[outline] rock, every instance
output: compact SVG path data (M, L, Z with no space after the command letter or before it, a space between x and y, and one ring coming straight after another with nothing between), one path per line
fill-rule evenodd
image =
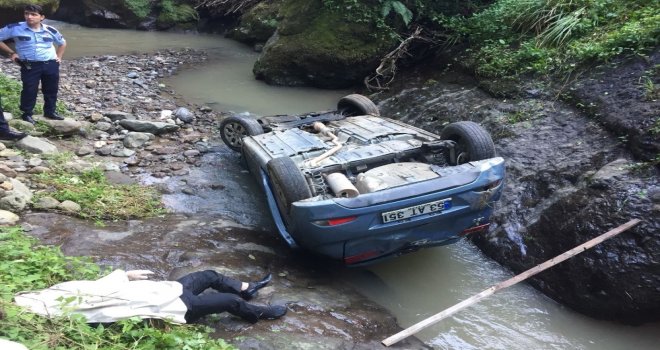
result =
M58 205L58 209L71 213L76 213L80 212L82 208L81 207L80 205L74 202L69 200L65 200Z
M194 119L194 115L191 111L184 107L178 107L174 113L174 114L178 119L185 123L191 123Z
M0 199L0 209L8 210L14 212L19 212L23 210L32 199L32 193L29 188L19 181L15 179L9 179L13 187L11 191L7 191L4 197Z
M202 153L198 150L187 150L183 152L183 154L184 156L190 158L199 156Z
M287 7L299 9L295 11L283 11L279 17L281 21L276 32L269 38L253 68L253 72L256 78L273 85L302 86L311 86L323 88L345 88L360 83L378 67L381 58L399 43L396 39L367 23L349 22L344 21L341 16L334 15L330 9L320 9L314 6L309 6L308 0L287 0ZM323 41L317 40L323 36Z
M51 169L47 167L43 166L38 166L31 168L28 172L28 173L33 174L47 173L51 172Z
M11 191L13 188L13 186L11 182L9 181L5 181L1 183L0 184L0 188L4 190L5 191Z
M81 123L75 120L67 118L63 120L52 120L44 118L39 120L50 127L49 134L54 135L58 135L67 136L79 134L82 127Z
M40 198L34 203L34 207L38 209L52 209L57 208L60 204L60 202L56 199L52 197L48 196L45 196Z
M102 165L102 169L107 172L120 172L120 166L117 164L113 162L107 162Z
M28 162L28 165L32 167L35 167L41 165L43 162L43 160L39 158L30 158Z
M145 132L150 133L156 135L160 135L166 133L177 131L179 128L179 126L171 124L159 122L142 121L134 120L122 120L118 123L123 127L132 131Z
M15 156L19 154L18 152L12 149L2 149L4 150L0 151L0 157L9 158Z
M1 174L7 177L12 177L10 178L16 177L17 173L17 172L9 167L5 164L4 163L0 163L0 174ZM5 181L3 178L2 181Z
M129 149L125 148L121 146L114 146L111 151L111 155L115 157L129 157L134 155L136 151Z
M16 147L24 151L37 154L55 154L59 153L58 149L54 144L47 140L30 136L29 135L24 138L16 142Z
M128 148L137 148L141 147L148 142L154 139L155 135L150 133L138 132L128 132L123 140L124 146Z
M111 131L115 128L114 127L111 123L107 122L99 121L94 126L96 129L101 131L108 132L113 132Z
M0 225L14 225L20 220L19 216L12 212L5 210L0 210Z
M131 114L119 111L105 111L107 112L103 112L103 115L108 118L112 121L127 120L133 120L137 118Z
M85 171L92 170L94 167L94 165L88 162L78 158L76 158L65 163L64 167L70 171L76 173L81 173Z
M96 112L92 112L90 116L90 120L93 122L97 122L103 119L104 118L103 114Z
M4 143L0 142L0 151L2 151L6 149L6 147Z
M91 147L86 145L82 145L75 153L79 156L83 156L91 154L94 152L94 148Z
M174 111L168 110L162 110L160 114L160 118L161 120L166 119L172 118L171 117Z
M140 158L135 155L129 157L123 161L123 162L129 166L134 166L139 164L140 162Z
M119 185L130 185L135 184L138 182L136 180L118 171L106 171L105 174L106 179L109 183Z
M96 149L96 151L95 149L96 154L103 156L108 156L112 153L113 149L113 147L109 146L106 145Z

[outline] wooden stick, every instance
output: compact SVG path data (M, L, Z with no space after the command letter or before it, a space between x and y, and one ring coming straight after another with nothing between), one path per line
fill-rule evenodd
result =
M625 231L638 224L642 220L634 219L572 249L511 278L487 289L443 311L383 340L382 345L389 346L411 335L416 333L429 326L436 323L445 318L468 306L474 304L498 291L516 284L530 277L589 249L596 245Z

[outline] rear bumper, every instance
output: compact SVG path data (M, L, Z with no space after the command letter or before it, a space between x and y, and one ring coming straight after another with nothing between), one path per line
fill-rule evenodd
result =
M492 211L492 203L499 199L503 186L504 162L501 157L480 162L471 168L467 165L453 168L464 169L438 179L358 196L351 199L346 198L317 201L300 201L293 204L290 218L286 228L279 212L265 172L261 171L261 178L275 223L283 238L293 247L299 246L325 256L343 261L347 264L364 264L399 255L425 247L455 243L466 229L487 224ZM451 199L451 206L440 212L425 214L394 222L384 223L381 213L443 199ZM356 217L354 221L334 226L320 225L328 219ZM488 185L500 181L498 186L485 190Z

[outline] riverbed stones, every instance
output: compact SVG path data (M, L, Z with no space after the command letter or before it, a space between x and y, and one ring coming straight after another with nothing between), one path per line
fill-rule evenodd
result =
M194 114L188 109L184 107L180 107L175 110L174 115L179 120L185 123L190 123L192 122L194 118Z
M45 209L45 210L57 208L60 204L60 202L56 199L52 197L48 196L43 196L38 199L34 204L34 208L39 209Z
M139 120L129 120L128 119L119 121L119 124L123 127L129 130L134 131L150 133L155 135L159 135L172 132L179 130L179 126L172 124L160 122L156 122Z
M59 204L57 208L66 212L71 213L75 213L73 214L80 212L82 208L79 204L69 200L65 200Z
M51 135L68 136L79 134L82 127L81 123L75 120L68 118L63 119L65 120L52 120L44 118L39 120L51 129L47 132Z
M2 209L14 212L20 212L25 209L27 205L31 200L33 195L31 190L19 180L13 178L9 178L8 181L11 183L12 189L5 192L4 196L0 200L0 209Z
M14 213L10 211L4 210L0 210L0 225L15 225L20 219L20 217Z
M128 148L138 148L144 146L148 142L154 139L155 135L150 133L140 132L128 132L124 138L123 141L124 146Z
M51 142L47 139L33 137L29 135L15 143L17 148L30 153L41 154L55 154L59 153L57 146Z

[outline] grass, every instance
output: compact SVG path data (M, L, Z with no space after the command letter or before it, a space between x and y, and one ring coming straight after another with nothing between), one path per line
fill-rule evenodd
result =
M20 93L22 89L22 86L20 82L10 77L0 73L0 98L4 111L11 113L14 117L19 117L22 113L19 108L20 102ZM34 114L43 114L43 102L41 94L39 94L37 102L34 109ZM70 115L68 111L59 100L56 105L56 112L62 115Z
M87 257L68 257L63 255L59 248L38 245L35 239L25 235L20 227L1 227L0 232L0 337L22 343L32 350L61 349L97 349L102 350L137 349L150 349L229 350L235 348L221 339L212 339L208 336L212 329L196 325L178 325L165 322L155 322L145 321L135 318L121 321L105 326L92 327L80 316L73 315L69 317L47 318L28 312L12 303L13 295L20 291L32 290L45 288L57 283L72 280L101 278L103 271Z
M102 170L94 168L77 172L67 165L74 156L68 152L47 158L51 172L38 174L33 178L38 182L47 187L47 191L36 194L35 200L43 196L51 196L60 201L69 200L78 203L81 207L81 211L77 214L84 218L97 221L142 218L153 217L164 213L159 194L153 187L137 185L117 185L108 183Z
M619 55L644 55L657 46L660 35L660 3L656 1L631 0L625 2L606 0L499 0L483 10L468 18L445 18L440 21L448 31L461 37L471 48L467 62L471 63L477 74L487 77L506 77L529 73L547 74L556 73L565 74L583 66L604 63Z

